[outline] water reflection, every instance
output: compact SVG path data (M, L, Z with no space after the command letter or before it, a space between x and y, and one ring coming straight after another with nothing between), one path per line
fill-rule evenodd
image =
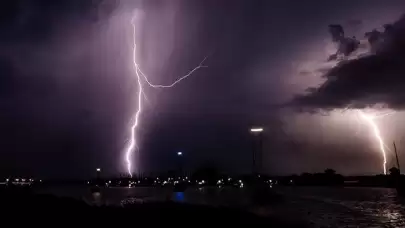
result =
M405 227L405 201L397 197L395 189L379 188L319 188L313 187L298 188L282 188L280 187L275 190L283 196L279 203L268 206L266 210L274 216L282 218L289 217L300 218L307 221L311 221L317 227ZM150 188L137 187L133 188L107 188L103 189L99 192L92 193L86 188L71 188L45 189L50 193L62 196L68 196L86 200L86 202L97 205L108 204L113 204L118 205L123 202L130 203L142 203L152 201L171 201L195 204L202 204L232 206L243 208L252 208L249 194L246 189L234 188L214 188L188 189L184 192L174 192L169 188Z
M184 203L185 201L185 196L184 192L174 192L174 201Z
M100 192L94 192L92 193L92 197L93 201L92 199L94 205L98 205L98 206L102 205L102 196Z
M385 210L384 212L383 210L383 215L387 218L389 222L395 222L399 220L402 216L402 214L398 211Z

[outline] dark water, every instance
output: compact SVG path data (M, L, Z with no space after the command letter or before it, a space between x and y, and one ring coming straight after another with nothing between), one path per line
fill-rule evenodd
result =
M274 213L283 214L288 214L294 217L298 217L303 218L315 227L405 227L405 202L403 198L398 197L395 189L381 188L285 188L281 190L287 199L284 204L277 207Z
M245 189L221 189L215 188L193 189L189 189L184 193L176 193L168 188L147 188L143 187L129 188L108 188L104 189L99 193L91 193L88 188L74 187L70 188L57 188L37 189L36 191L40 193L51 193L60 196L66 196L81 199L91 204L103 204L118 205L124 202L139 201L163 201L170 200L195 204L224 205L235 207L241 207L265 215L270 215L282 218L288 220L302 221L314 227L405 227L405 200L397 196L395 189L379 188L338 188L304 187L284 187L276 188L275 191L281 195L282 201L259 207L253 205L249 192Z
M94 204L99 205L103 204L112 205L121 205L129 200L149 202L158 201L172 201L184 203L214 205L241 206L249 204L246 189L230 188L222 188L220 189L215 187L195 188L189 188L183 193L177 192L173 192L173 189L169 188L139 187L128 188L126 187L121 187L103 188L100 193L91 193L90 189L86 187L80 187L75 186L71 187L55 187L39 188L35 189L35 192L43 194L51 194L63 197L71 197L85 201L90 204Z

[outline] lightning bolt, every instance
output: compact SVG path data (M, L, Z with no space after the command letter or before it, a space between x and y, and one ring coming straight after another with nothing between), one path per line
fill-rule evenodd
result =
M386 175L386 165L387 161L386 156L386 152L385 148L386 146L381 136L380 130L374 120L376 120L374 119L382 116L373 116L365 113L359 110L358 109L358 113L361 118L370 126L379 145L381 153L383 157L383 167L384 175ZM383 115L386 116L387 114Z
M173 82L167 85L155 84L151 83L147 76L143 73L137 61L136 54L136 50L137 46L136 41L136 32L135 17L133 17L131 22L133 29L133 63L138 85L138 103L134 118L134 122L131 127L129 143L125 153L125 158L127 169L128 174L132 177L132 164L131 159L134 149L138 148L136 136L136 131L140 121L140 116L142 112L142 94L146 98L144 91L142 79L146 82L147 85L153 88L169 88L173 87L178 83L192 75L196 71L201 68L208 67L203 65L203 64L207 57L204 58L197 67L194 68L185 75L179 78Z

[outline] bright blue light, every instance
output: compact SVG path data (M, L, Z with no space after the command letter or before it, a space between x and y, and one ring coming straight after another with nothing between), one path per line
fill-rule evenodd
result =
M185 202L185 197L184 192L175 192L174 195L174 201L179 202Z

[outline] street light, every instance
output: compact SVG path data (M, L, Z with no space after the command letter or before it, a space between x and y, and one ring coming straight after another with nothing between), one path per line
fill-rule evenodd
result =
M261 127L252 127L249 131L255 135L255 138L258 137L258 146L256 139L253 142L252 155L252 168L253 174L256 174L258 171L260 174L261 170L262 160L262 136L263 128ZM256 164L256 160L258 160L258 164Z
M179 167L179 176L183 176L183 153L180 151L178 152L177 153L178 158L179 156L178 160L179 164L178 163Z
M253 132L262 132L263 130L263 128L251 128L250 131Z
M97 180L101 179L100 178L101 168L96 168L96 172L97 170L96 175Z

